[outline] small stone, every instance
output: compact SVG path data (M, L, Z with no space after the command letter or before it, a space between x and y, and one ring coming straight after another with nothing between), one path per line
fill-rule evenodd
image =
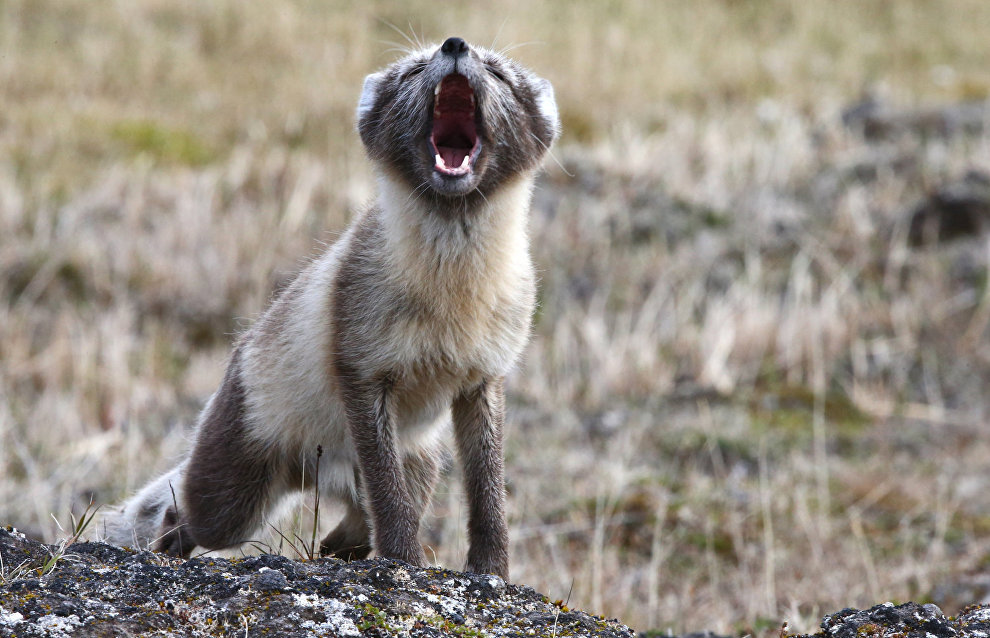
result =
M253 583L254 588L259 591L281 591L288 588L288 582L286 578L281 572L275 570L267 569L258 574Z

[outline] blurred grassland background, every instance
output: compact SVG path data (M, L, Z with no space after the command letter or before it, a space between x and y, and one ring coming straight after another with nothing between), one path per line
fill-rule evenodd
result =
M990 127L938 130L907 125L879 137L842 121L842 111L864 99L905 111L985 103L990 91L990 8L983 0L944 2L535 2L455 3L17 0L0 0L0 521L53 541L67 518L90 501L115 503L182 454L197 411L218 384L233 336L263 309L272 292L338 232L373 193L373 180L352 124L363 76L397 57L409 38L437 42L450 35L502 49L554 82L565 131L536 193L531 225L541 282L540 307L526 360L509 382L508 461L513 579L592 612L618 617L637 629L770 633L786 619L792 631L814 631L823 612L889 600L934 601L950 613L990 592L990 303L987 234L915 247L908 240L911 213L935 188L990 171ZM423 536L443 566L460 567L465 553L463 497L455 471L440 488ZM292 529L308 516L303 502L278 525Z

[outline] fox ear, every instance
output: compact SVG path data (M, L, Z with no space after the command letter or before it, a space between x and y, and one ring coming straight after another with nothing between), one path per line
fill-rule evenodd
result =
M550 82L539 77L535 82L537 107L541 115L548 123L553 133L553 138L556 139L560 135L561 125L558 110L555 99L553 87Z
M373 108L377 99L380 86L384 76L384 72L377 72L369 75L365 78L362 91L357 108L357 118L359 122L367 116Z

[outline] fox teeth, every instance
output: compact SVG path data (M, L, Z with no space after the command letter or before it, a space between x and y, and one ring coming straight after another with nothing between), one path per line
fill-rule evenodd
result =
M465 155L465 156L459 168L461 169L465 169L469 167L470 155Z
M436 85L434 91L434 95L437 96L439 95L441 89L442 81Z
M446 165L443 159L440 154L436 154L435 159L436 165L442 167L446 168Z

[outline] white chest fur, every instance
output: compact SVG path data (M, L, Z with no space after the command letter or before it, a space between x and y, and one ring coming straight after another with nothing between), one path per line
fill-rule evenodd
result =
M482 206L457 219L442 218L389 179L383 178L380 188L380 211L390 260L389 277L406 297L410 305L420 310L396 319L389 334L382 334L380 346L386 350L391 361L414 367L436 362L456 374L503 376L516 360L527 339L535 295L534 275L528 250L527 221L532 180L522 179L507 185Z

